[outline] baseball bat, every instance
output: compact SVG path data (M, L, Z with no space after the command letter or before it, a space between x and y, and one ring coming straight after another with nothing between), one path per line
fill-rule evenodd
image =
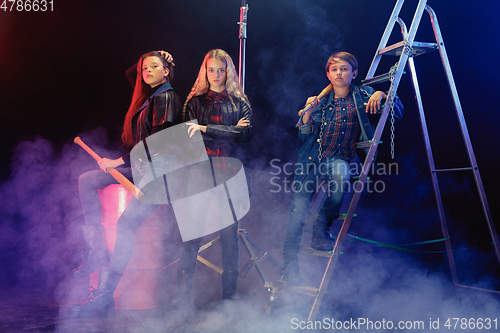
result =
M145 194L137 188L137 187L118 171L116 169L112 168L108 169L108 173L120 184L124 186L135 198L139 199ZM97 161L100 161L102 158L83 142L80 137L76 137L73 142L80 146L88 153Z
M321 100L323 98L331 92L333 88L332 84L329 84L326 88L325 87L317 97ZM312 104L307 104L305 108L299 111L298 115L302 117L306 111L307 112L312 106Z

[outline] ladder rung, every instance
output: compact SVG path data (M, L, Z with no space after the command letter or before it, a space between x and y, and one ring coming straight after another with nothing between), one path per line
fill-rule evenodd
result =
M359 175L357 176L352 176L350 179L350 183L352 183L360 180L360 176ZM369 180L370 178L371 177L367 176L366 180ZM337 219L340 219L340 217L337 217ZM356 214L353 215L356 216Z
M314 297L317 297L319 290L320 289L309 286L291 286L287 285L286 288L294 292L300 293L306 295ZM278 280L277 282L286 285L286 282L282 280Z
M362 85L366 86L367 85L377 84L390 81L391 79L391 77L389 73L387 73L367 79L366 80L362 80ZM385 104L384 104L380 107L384 108L385 106ZM406 74L406 71L403 71L403 74ZM367 104L368 103L364 103L365 107ZM396 72L397 71L394 71L394 75Z
M424 42L420 42L414 41L412 47L412 51L410 56L415 57L438 49L438 44L436 43ZM404 40L397 43L392 45L391 45L379 50L378 53L381 55L385 55L400 56L403 50Z
M368 85L377 84L390 81L390 77L391 77L389 73L385 73L385 74L380 75L364 80L362 80L362 85L364 86Z
M369 141L365 141L359 142L355 144L357 150L358 149L370 148L372 144L373 140L367 140ZM379 144L382 144L382 141L379 141Z
M480 288L468 286L464 285L456 284L457 287L468 288L478 290L494 293L500 294L500 291L493 290Z
M371 140L369 141L364 141L356 143L356 149L360 149L372 147L371 146L372 141Z
M288 288L295 292L310 296L315 297L317 297L319 289L317 288L312 287L308 286L288 286Z
M470 167L466 167L462 168L457 168L441 169L436 169L432 171L434 172L448 172L459 171L463 171L472 170L472 168Z
M299 247L299 252L303 254L313 255L316 256L321 257L325 257L330 258L332 255L331 251L322 251L316 250L312 248L308 247Z
M347 215L347 213L341 213L343 214L339 214L335 219L344 220L345 220L345 219ZM353 217L357 217L357 214L355 213L354 212Z

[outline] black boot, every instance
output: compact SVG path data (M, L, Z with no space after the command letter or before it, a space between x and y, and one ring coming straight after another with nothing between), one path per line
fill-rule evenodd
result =
M194 267L187 267L187 269L179 269L177 275L178 280L177 285L177 293L173 301L168 304L166 310L169 315L171 322L174 326L179 325L184 325L187 319L193 312L194 307L191 301L191 291L194 273Z
M180 317L191 312L193 308L191 300L191 291L199 247L201 242L201 238L183 242L182 246L180 266L177 275L177 295L172 305L175 310L179 312Z
M316 250L323 251L333 251L333 244L329 236L328 231L331 225L325 224L317 220L316 220L313 226L313 232L311 242L311 247Z
M98 315L102 317L106 317L113 313L114 313L114 301L113 294L117 286L122 274L117 273L106 267L102 267L101 270L97 289L93 291L83 303L72 305L68 308L68 313L71 317L90 318Z
M178 274L178 285L176 299L176 307L185 307L189 308L191 305L191 293L192 285L193 281L194 269L186 269L188 270L179 269Z
M95 271L100 266L107 266L109 263L109 254L108 250L104 247L101 228L102 227L86 226L84 228L84 236L87 242L89 248L89 252L86 259L82 263L79 267L73 270L72 277L76 279L86 277Z
M287 285L294 286L301 286L305 284L305 282L303 278L300 273L298 262L298 261L294 260L290 261L285 260L284 265L284 267L282 271L282 280L287 282Z
M236 288L239 272L234 270L224 270L222 274L222 299L231 299L235 293L236 292Z

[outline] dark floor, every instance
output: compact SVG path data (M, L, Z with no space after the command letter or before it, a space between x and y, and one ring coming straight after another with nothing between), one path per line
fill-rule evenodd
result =
M290 318L283 320L283 316L271 316L266 314L264 308L265 298L260 296L237 296L235 300L227 301L211 301L197 308L188 316L177 316L175 310L167 307L145 310L114 310L114 317L108 318L74 319L66 315L67 304L62 300L57 301L40 291L18 290L6 291L0 301L0 332L4 333L25 332L68 332L72 333L85 332L188 332L218 332L222 333L243 332L288 332L290 328Z
M0 304L0 309L2 320L0 326L0 332L110 332L161 332L154 325L150 325L150 318L155 317L155 311L147 310L125 311L127 310L116 310L114 318L103 319L99 318L85 319L76 319L68 318L64 313L65 307L52 299L31 293L25 293L3 298ZM176 330L172 329L171 332L182 332L183 330Z
M34 332L81 333L85 332L150 333L178 332L195 333L285 333L301 331L293 328L294 319L306 320L314 298L289 292L282 295L270 315L265 310L266 293L259 275L254 271L244 280L238 283L237 294L233 300L221 302L221 291L220 274L199 263L192 290L194 310L188 317L179 315L178 309L172 308L171 301L176 292L176 269L167 269L161 280L165 282L160 291L162 307L148 310L116 310L113 318L74 319L67 316L67 307L85 298L88 281L77 283L70 279L52 283L53 289L13 288L0 288L0 333ZM491 332L500 330L500 294L479 290L484 289L498 290L497 280L485 275L472 284L478 289L454 289L448 272L433 271L409 254L379 249L368 251L362 248L354 252L354 244L352 250L340 260L338 268L332 276L317 319L349 321L363 318L374 321L389 320L395 323L421 321L427 326L421 330L325 330L344 332L429 332L431 322L440 321L440 328L431 331L451 332L444 324L448 318L488 318L497 325L496 329L484 330L479 332ZM301 271L308 285L318 287L324 268L323 258L316 258L317 262L308 257L300 256ZM262 267L272 282L279 278L278 270L265 260Z
M172 332L195 333L274 333L303 331L310 332L328 332L332 329L316 330L298 330L293 328L291 318L306 318L307 314L304 307L309 301L296 294L283 296L286 300L270 315L265 314L261 297L257 295L238 295L234 301L213 301L195 309L189 316L180 318L174 315L175 309L161 308L146 310L116 310L113 318L74 319L66 316L67 305L48 296L39 291L20 290L9 290L0 300L0 333L37 332L77 333L81 332L154 333ZM345 299L336 301L337 309L330 315L323 314L317 318L347 319L351 317L360 319L352 312L354 303L361 301L364 309L373 309L364 313L366 319L373 320L387 319L396 314L398 319L407 322L419 320L425 325L430 325L431 319L435 325L439 318L440 327L431 331L454 331L444 326L446 318L466 317L473 320L490 318L497 327L490 327L489 332L498 331L499 303L483 293L475 291L463 295L461 303L454 298L444 300L436 296L440 291L424 290L419 291L422 298L411 297L404 291L400 294L394 295L395 290L391 289L379 294L385 299L364 298L360 295L352 295L351 304L346 304ZM401 330L367 330L359 328L355 330L333 330L341 332L357 331L362 332L429 332L429 326L423 329ZM484 330L465 330L469 332L483 332Z

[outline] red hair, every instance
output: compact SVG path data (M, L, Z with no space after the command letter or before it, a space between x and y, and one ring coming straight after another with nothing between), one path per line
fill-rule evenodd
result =
M158 57L162 63L164 69L169 69L169 73L167 77L167 82L171 80L173 76L173 64L167 62L160 52L152 51L141 56L137 64L137 77L131 103L125 117L122 135L121 138L125 146L132 147L134 144L132 126L132 120L135 114L148 98L151 87L145 83L142 77L142 67L144 59L154 56Z

